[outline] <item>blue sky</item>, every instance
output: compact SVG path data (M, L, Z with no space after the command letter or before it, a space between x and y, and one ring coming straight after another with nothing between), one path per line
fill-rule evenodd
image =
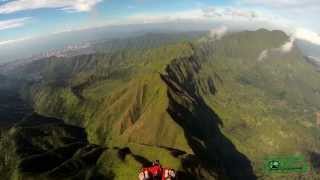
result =
M4 29L0 31L0 41L22 38L32 36L43 35L70 29L74 29L88 27L98 25L112 21L120 20L123 18L140 13L168 13L191 9L197 6L204 6L221 5L226 3L226 1L211 1L207 0L203 1L183 0L176 1L170 0L123 0L119 1L115 0L106 0L101 2L98 2L89 9L91 10L63 10L64 6L63 5L50 8L42 7L44 8L27 9L27 8L14 12L0 14L0 22L3 21L24 18L22 24L18 27ZM0 0L0 13L1 13L1 6L11 3L7 1Z
M40 0L0 0L0 45L4 45L11 42L18 40L61 32L107 25L138 23L152 23L182 19L198 20L205 21L218 21L222 23L225 21L236 21L243 26L247 23L245 20L259 24L273 24L272 27L276 26L303 39L306 39L314 42L320 44L320 36L319 38L320 27L317 22L319 16L317 12L320 12L320 2L317 0L219 0Z

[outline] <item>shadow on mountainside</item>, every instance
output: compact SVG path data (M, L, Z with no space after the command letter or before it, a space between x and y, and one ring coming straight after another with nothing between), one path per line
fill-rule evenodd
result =
M9 128L19 121L24 117L32 112L32 108L28 103L21 99L19 93L14 90L2 90L0 86L0 129L3 128Z
M76 177L94 176L101 177L101 175L90 171L95 167L96 163L106 148L98 145L90 144L87 139L87 134L83 128L71 125L65 124L63 120L49 117L45 117L35 113L33 113L14 125L8 132L0 142L0 160L6 159L4 161L0 161L0 173L3 177L3 179L9 179L13 174L17 175L18 179L77 179Z
M236 180L241 179L252 180L257 178L254 174L250 161L244 154L240 153L228 138L223 135L219 128L222 124L221 120L215 112L207 105L197 89L197 85L194 79L201 67L198 60L192 56L192 57L174 60L166 69L166 74L161 74L162 80L167 84L168 88L169 106L167 110L171 116L183 129L189 145L193 150L195 154L200 160L201 166L207 169L211 177L212 176L216 176L220 179L229 179ZM194 179L206 179L206 177L199 175ZM188 159L183 165L188 166Z
M144 157L133 153L132 152L129 147L119 148L115 147L117 148L113 148L117 150L118 150L118 157L123 161L125 161L126 157L126 156L130 155L138 162L143 166L141 167L150 167L152 165L152 161L151 161Z

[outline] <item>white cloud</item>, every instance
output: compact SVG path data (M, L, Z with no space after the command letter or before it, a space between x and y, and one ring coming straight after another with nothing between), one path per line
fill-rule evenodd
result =
M279 50L284 53L290 52L294 46L294 44L295 38L293 37L291 37L288 42L287 42L280 47Z
M227 33L228 29L226 26L222 26L220 27L214 28L209 31L209 35L210 37L216 39L214 40L218 40L220 39Z
M289 18L283 18L279 15L275 15L274 11L263 10L259 8L248 8L241 6L233 6L227 7L218 6L214 7L208 7L204 8L200 7L195 7L194 9L169 13L140 13L129 16L120 20L111 20L99 24L99 27L107 25L135 24L146 23L153 23L172 22L184 20L200 23L208 23L224 25L219 27L223 29L212 29L211 33L218 35L223 34L226 29L221 27L228 27L227 31L240 30L254 30L259 28L274 29L281 29L295 38L305 40L320 45L320 36L313 31L305 28L298 28L300 25L295 22L295 19ZM18 11L45 8L55 8L67 11L89 11L97 4L104 0L18 0L14 1L10 1L0 6L0 13L10 13ZM319 0L240 0L240 2L250 4L265 4L270 6L287 5L292 7L300 5L302 1L308 4L314 3ZM0 30L22 26L25 24L26 18L23 18L14 20L0 21ZM292 44L290 41L281 48L284 50L290 49Z
M273 14L277 14L279 16L286 17L286 19L290 20L296 24L296 26L299 26L308 27L318 31L320 31L320 26L317 22L319 18L320 5L320 1L318 0L238 0L237 3L240 7L244 6L245 7L249 7L253 9L262 9L267 10Z
M31 19L32 18L26 17L24 18L22 18L12 19L0 21L0 30L15 28L19 27L24 26L27 21Z
M20 42L25 40L32 39L28 37L28 38L14 39L12 40L0 41L0 47L4 45L12 44L18 42Z
M122 22L124 23L128 23L132 24L137 23L158 23L171 21L182 20L195 20L204 19L203 13L201 9L195 9L193 10L181 11L173 13L160 13L156 14L152 13L141 13L132 15L127 18L127 22Z
M299 39L301 39L320 45L320 38L319 34L305 28L295 28L300 25L292 19L288 18L284 18L279 15L275 15L270 11L258 9L254 10L248 9L241 7L221 7L217 6L217 7L198 8L191 10L177 12L173 13L147 14L136 14L128 17L127 21L121 21L125 24L144 23L157 23L174 21L181 20L191 20L197 22L215 22L227 25L230 31L235 30L243 30L248 29L252 30L260 28L273 29L278 29L282 30L293 37ZM266 3L271 5L274 3L280 5L288 5L292 6L301 4L301 0L260 0L246 0L247 3ZM284 45L281 49L284 51L289 51L293 45L293 39L292 39ZM314 0L304 0L310 4L315 2Z
M315 44L320 45L320 38L319 34L316 33L310 30L303 28L297 28L293 34L294 37L300 39L308 41Z
M319 1L320 0L241 0L239 1L245 4L257 5L261 5L273 7L281 7L292 8L296 8L309 7L320 6Z
M255 11L237 8L233 8L229 7L225 8L212 7L208 7L208 8L203 9L203 16L207 17L208 18L216 18L231 19L246 20L250 20L254 19L259 18L259 16Z
M258 61L262 61L266 58L268 57L269 50L263 50L260 54L258 58Z
M180 11L172 13L160 13L156 14L152 13L141 13L132 15L128 17L128 21L132 23L155 23L173 21L180 20L213 21L237 21L242 23L244 21L249 22L260 21L264 21L273 18L264 14L254 11L241 8L221 7L209 7L205 8L197 8L190 10Z
M97 4L101 2L103 0L14 0L16 1L11 1L6 3L2 5L0 5L0 14L7 14L19 11L30 10L45 8L54 8L75 12L83 12L90 11Z
M258 58L258 61L262 61L267 58L270 54L270 53L274 52L278 52L286 54L287 53L291 52L292 48L294 47L295 37L290 37L290 39L281 46L277 48L267 49L263 50L260 54Z

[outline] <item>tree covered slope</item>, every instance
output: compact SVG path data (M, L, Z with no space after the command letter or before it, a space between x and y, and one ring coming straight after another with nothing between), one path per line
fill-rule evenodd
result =
M88 142L108 148L101 153L92 171L104 178L125 179L136 178L138 169L153 160L158 159L166 166L177 169L180 176L189 179L284 179L315 178L319 175L315 173L304 174L270 175L263 172L263 159L269 155L280 154L303 154L312 165L316 159L320 145L317 140L319 135L316 118L320 104L320 75L316 68L306 61L303 55L295 45L289 46L290 38L281 31L269 31L268 30L248 31L228 34L220 39L213 39L208 36L197 38L167 38L170 40L157 42L157 37L142 36L142 40L134 39L116 42L113 46L100 44L98 53L66 58L48 58L17 67L6 75L21 80L28 81L28 86L22 92L24 98L30 102L37 113L46 116L62 119L67 123L84 128L88 136ZM161 40L166 36L161 35Z

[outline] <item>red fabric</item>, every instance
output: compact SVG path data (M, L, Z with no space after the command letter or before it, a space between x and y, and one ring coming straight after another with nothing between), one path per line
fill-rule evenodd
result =
M163 168L162 171L162 175L161 180L165 180L165 172L166 168Z
M168 168L163 168L159 165L153 165L155 166L144 168L142 169L142 173L143 172L147 171L150 177L156 176L160 176L162 180L165 180L165 170L171 170Z
M149 171L152 176L158 176L156 175L161 176L162 176L162 170L161 166L157 165L153 166L148 168L148 173Z

